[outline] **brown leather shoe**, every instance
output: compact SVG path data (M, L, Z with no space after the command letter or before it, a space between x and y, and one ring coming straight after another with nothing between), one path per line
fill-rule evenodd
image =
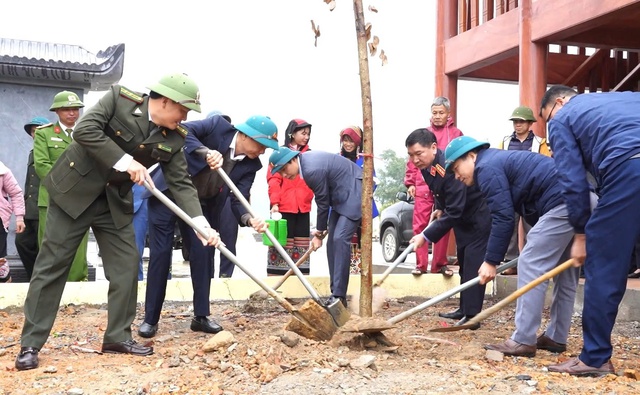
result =
M102 353L119 353L130 354L140 356L145 356L153 354L153 347L146 347L142 345L131 339L126 341L114 343L103 343L102 348Z
M16 358L15 365L16 369L20 371L32 369L37 368L39 364L39 360L38 355L39 349L32 347L21 347L20 351Z
M538 349L546 350L555 353L561 353L566 351L566 344L557 343L543 333L537 339L536 345Z
M530 357L534 357L536 354L536 345L527 345L519 343L511 339L507 339L504 343L496 344L485 345L485 349L498 351L506 355L515 356Z
M582 362L578 357L567 360L564 363L548 366L548 370L551 372L566 373L577 376L601 376L609 374L615 374L615 370L610 360L598 368L588 366Z

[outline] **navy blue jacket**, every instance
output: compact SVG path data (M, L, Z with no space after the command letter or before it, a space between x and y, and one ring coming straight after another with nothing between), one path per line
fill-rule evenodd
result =
M442 216L436 221L430 224L423 234L431 242L438 242L453 227L458 246L462 247L470 243L487 231L490 224L488 210L480 191L476 186L467 187L461 182L455 179L453 173L444 171L444 154L438 149L433 165L420 171L434 196L436 209L444 210Z
M490 234L485 261L494 264L498 264L504 259L514 228L514 212L520 214L530 225L534 225L540 217L550 210L564 202L554 160L546 156L528 151L508 151L489 148L478 152L475 167L474 180L482 192L491 213L492 221Z
M608 173L614 170L617 165L640 152L640 93L628 92L613 92L577 95L571 98L556 114L549 124L549 141L553 150L564 195L568 209L570 222L577 233L584 233L585 226L590 216L589 186L586 173L590 172L594 177L598 186Z
M210 171L205 159L196 150L203 146L219 152L224 155L229 149L232 139L238 131L221 116L215 116L206 119L184 123L183 125L188 131L185 141L184 151L188 167L188 173L192 177L202 171ZM256 172L262 168L262 164L259 158L251 159L247 157L237 162L228 175L246 199L249 200L250 190L254 181ZM242 215L249 213L232 193L231 198L231 208L240 225L247 226L241 220ZM152 173L152 178L157 188L162 191L167 188L163 178L162 173L159 169ZM225 184L216 198L216 202L223 204L231 191Z

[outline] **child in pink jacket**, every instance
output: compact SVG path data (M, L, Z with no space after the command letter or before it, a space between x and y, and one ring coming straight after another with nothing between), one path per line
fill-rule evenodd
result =
M0 230L0 282L11 282L9 270L9 265L6 259L7 251L7 237L11 215L14 214L16 218L16 233L24 232L25 226L23 218L25 213L25 205L22 190L10 169L0 162L0 219L2 222L2 226Z

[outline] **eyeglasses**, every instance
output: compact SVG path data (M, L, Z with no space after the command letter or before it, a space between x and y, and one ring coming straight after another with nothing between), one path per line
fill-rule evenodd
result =
M559 101L555 101L553 106L552 107L550 112L549 113L545 123L548 123L550 121L552 113L556 106L558 102ZM565 96L564 96L560 99L563 100L565 99Z

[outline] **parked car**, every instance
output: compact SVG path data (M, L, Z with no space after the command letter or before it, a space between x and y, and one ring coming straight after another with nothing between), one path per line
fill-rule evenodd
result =
M383 257L388 262L392 262L408 247L409 242L413 235L412 222L414 206L414 202L413 198L409 197L406 192L399 192L395 195L399 201L395 203L383 210L380 216L380 226L379 231Z

